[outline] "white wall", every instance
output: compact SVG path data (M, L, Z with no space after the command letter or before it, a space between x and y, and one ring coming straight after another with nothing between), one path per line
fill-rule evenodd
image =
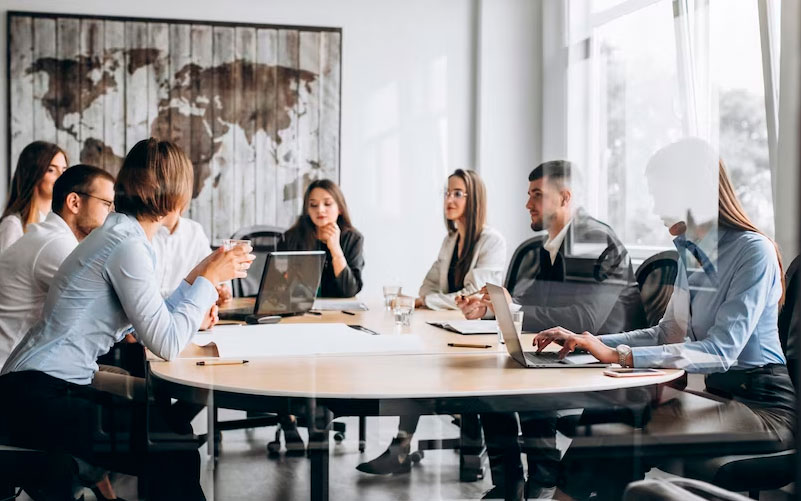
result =
M525 206L527 199L528 173L542 161L542 37L539 27L542 14L542 3L528 0L483 0L481 4L480 30L479 129L479 160L480 172L487 185L489 202L488 222L506 236L509 258L519 243L533 235L530 226L530 218Z
M3 0L0 24L0 67L6 75L6 10L18 10L103 15L342 27L343 33L341 184L348 200L354 223L366 237L365 295L380 294L380 286L396 274L408 292L416 292L429 265L434 259L445 232L442 216L441 192L448 172L456 168L474 166L475 83L474 44L476 2L461 0L413 0L391 1L359 0L230 0L223 2L199 2L195 0L138 0L134 2L112 2L100 0ZM5 75L0 79L0 181L0 198L5 201L7 103ZM505 141L527 140L525 129ZM527 92L528 79L514 84L514 89ZM499 185L492 184L492 196L500 202ZM492 141L488 147L509 145ZM508 153L498 158L507 163ZM513 158L516 169L521 159Z

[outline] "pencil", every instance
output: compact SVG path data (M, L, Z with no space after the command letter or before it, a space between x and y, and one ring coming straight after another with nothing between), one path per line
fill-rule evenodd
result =
M492 345L468 344L470 343L448 343L449 348L450 347L454 347L475 348L479 348L483 349L492 347Z
M195 364L198 366L206 366L227 365L239 365L246 364L250 361L246 360L208 360L204 361L199 361Z

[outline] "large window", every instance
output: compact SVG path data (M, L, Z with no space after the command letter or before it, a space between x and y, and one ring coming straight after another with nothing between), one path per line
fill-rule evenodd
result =
M742 202L755 224L771 235L774 229L771 181L771 155L776 136L775 112L771 106L779 92L767 61L778 61L778 33L773 29L780 3L763 0L572 0L567 9L568 82L567 87L567 155L583 166L584 178L580 182L581 200L590 210L613 226L632 252L642 256L670 244L669 237L653 212L643 172L650 156L661 147L687 135L702 137L718 148Z

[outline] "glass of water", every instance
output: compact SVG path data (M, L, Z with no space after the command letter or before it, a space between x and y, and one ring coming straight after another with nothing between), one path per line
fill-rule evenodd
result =
M225 238L222 242L225 251L229 251L233 249L238 246L251 246L251 240L226 239Z
M387 285L383 287L383 294L385 301L385 307L387 311L392 311L393 307L393 303L396 298L401 294L401 286Z
M522 310L512 311L512 317L515 329L518 336L520 336L522 332L522 328L524 313ZM505 340L501 331L500 325L498 325L497 330L498 340L499 346L505 344Z
M411 320L414 309L415 297L398 295L393 302L393 310L395 325L402 327L409 327L411 324Z

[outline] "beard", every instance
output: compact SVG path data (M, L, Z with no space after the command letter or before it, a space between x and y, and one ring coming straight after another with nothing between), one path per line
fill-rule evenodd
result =
M533 231L538 232L543 230L544 228L543 222L541 220L537 222L532 222L530 226Z

